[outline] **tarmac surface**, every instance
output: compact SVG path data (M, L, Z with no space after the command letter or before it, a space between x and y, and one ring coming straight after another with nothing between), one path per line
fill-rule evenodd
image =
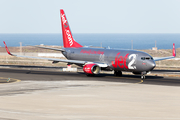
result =
M121 77L116 77L112 74L103 73L92 77L88 77L83 73L85 72L63 72L60 70L50 70L52 69L51 68L47 68L44 70L34 70L30 69L30 70L25 69L21 69L15 68L14 69L8 68L0 68L0 73L1 77L10 78L14 78L19 79L22 81L60 81L69 80L88 81L98 81L115 82L132 83L136 83L140 81L141 81L140 76L138 75L124 75ZM172 77L154 76L146 75L146 78L141 84L163 85L170 86L180 86L180 78L178 77ZM161 73L161 75L164 71L165 75L168 71L168 73L172 73L177 72L176 74L178 74L179 70L154 70L156 71L152 71L152 73ZM29 68L33 68L33 66L32 66ZM50 69L48 72L47 70L49 69ZM42 68L44 68L43 66Z
M88 77L82 72L74 73L76 72L67 72L48 70L39 70L11 68L0 68L0 119L9 120L72 120L90 120L94 119L103 120L136 120L143 119L154 120L159 119L163 120L170 119L180 119L179 110L180 112L180 78L176 77L173 78L160 76L153 76L147 75L145 80L141 80L140 76L132 75L124 75L121 77L116 77L111 74L102 74L92 77Z

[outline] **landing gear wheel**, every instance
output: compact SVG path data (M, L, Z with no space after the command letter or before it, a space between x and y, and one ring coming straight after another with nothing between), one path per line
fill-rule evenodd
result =
M145 79L145 75L142 75L141 78L142 80Z
M145 75L148 73L145 71L141 73L141 78L142 80L145 79Z
M122 72L120 71L114 71L114 75L119 77L122 76Z

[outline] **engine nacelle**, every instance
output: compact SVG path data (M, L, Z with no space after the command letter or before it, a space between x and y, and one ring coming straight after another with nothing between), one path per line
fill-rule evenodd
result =
M87 64L83 67L83 71L87 74L99 74L100 71L100 67L96 64L92 64L94 63L90 64Z

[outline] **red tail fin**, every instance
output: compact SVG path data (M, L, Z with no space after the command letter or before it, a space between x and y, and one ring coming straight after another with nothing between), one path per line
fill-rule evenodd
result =
M176 52L175 47L175 43L173 43L173 56L176 57Z
M62 28L63 42L65 48L70 47L84 47L82 46L74 40L72 35L71 32L68 22L63 9L60 9L60 13L61 21Z

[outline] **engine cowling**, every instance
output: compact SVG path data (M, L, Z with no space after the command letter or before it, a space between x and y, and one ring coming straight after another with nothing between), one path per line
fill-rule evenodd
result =
M100 70L100 67L96 64L87 64L83 67L83 71L87 74L99 74Z

